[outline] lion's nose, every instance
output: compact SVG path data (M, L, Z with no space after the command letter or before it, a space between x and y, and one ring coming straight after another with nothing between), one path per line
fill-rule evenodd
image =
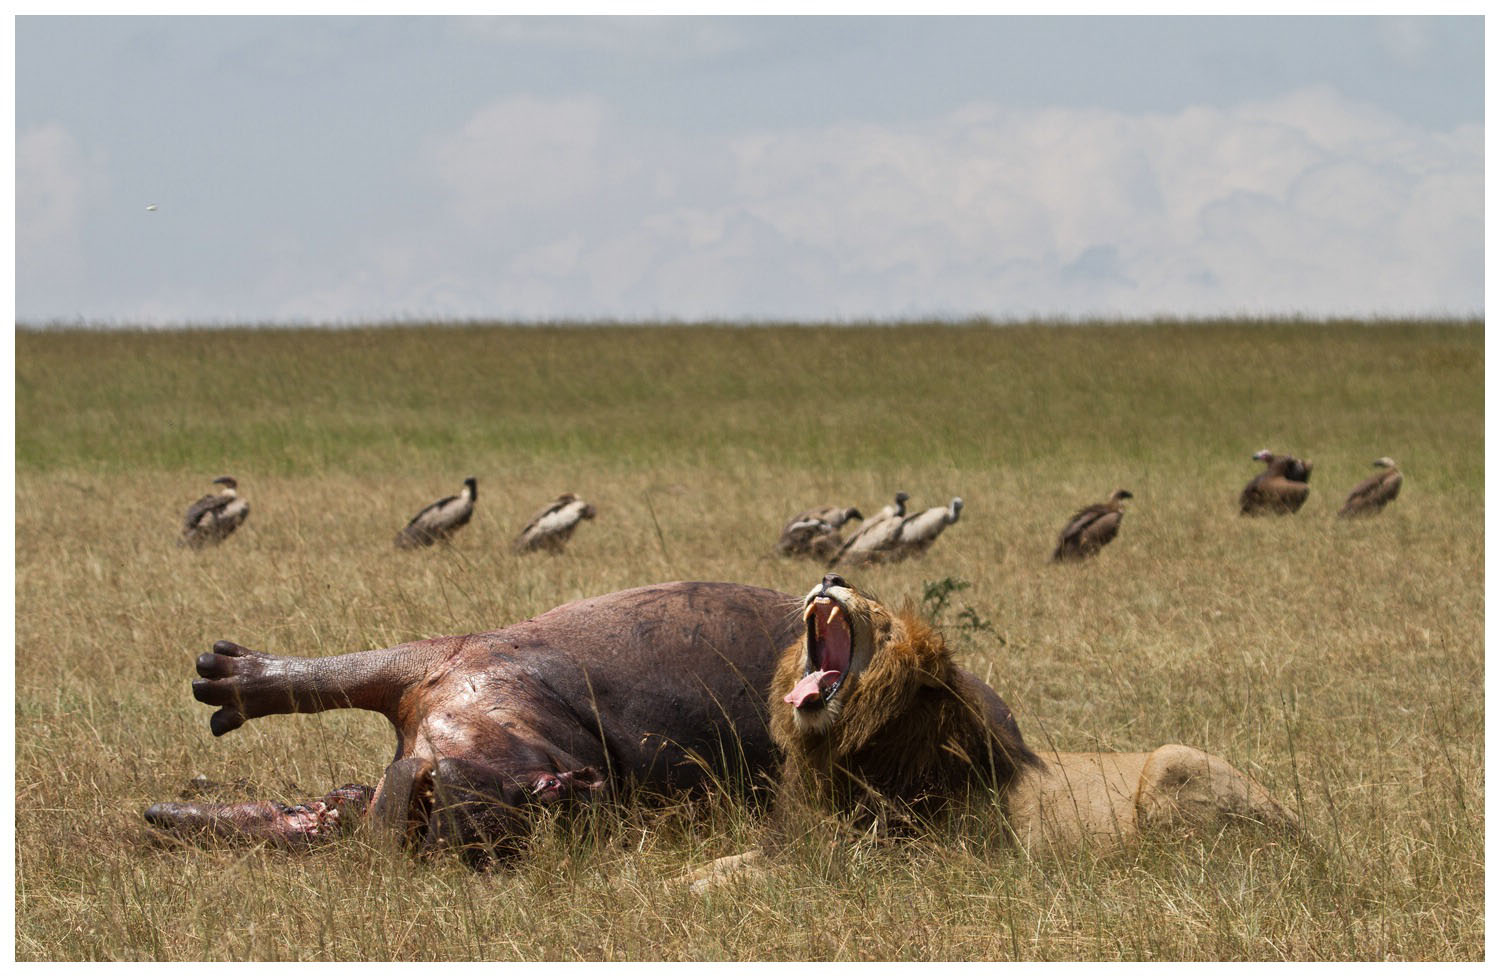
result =
M847 582L838 573L827 573L822 580L822 588L826 590L832 587L839 587L848 589Z

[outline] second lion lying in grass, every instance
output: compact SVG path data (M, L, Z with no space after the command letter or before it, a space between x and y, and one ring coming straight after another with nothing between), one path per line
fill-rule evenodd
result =
M765 847L773 852L796 830L799 815L833 816L855 827L885 833L926 823L974 793L998 798L1017 841L1027 847L1094 840L1127 841L1148 828L1242 822L1295 830L1297 821L1264 788L1220 758L1187 746L1167 745L1147 753L1037 753L1026 745L1006 703L979 678L956 665L940 633L912 614L894 613L830 573L804 599L805 636L782 652L770 693L771 735L784 755L776 806ZM756 851L720 859L685 878L699 892L738 873L761 871L767 852Z

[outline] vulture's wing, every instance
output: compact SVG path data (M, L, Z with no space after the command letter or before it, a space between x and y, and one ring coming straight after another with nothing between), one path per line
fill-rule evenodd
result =
M185 533L193 530L205 516L223 509L233 500L232 496L217 493L203 496L193 503L189 508L184 518L183 529Z

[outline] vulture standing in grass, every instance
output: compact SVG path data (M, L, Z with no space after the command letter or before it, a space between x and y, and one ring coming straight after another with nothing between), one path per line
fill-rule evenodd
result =
M1251 457L1266 463L1266 469L1247 484L1240 497L1240 511L1242 515L1276 514L1283 515L1297 512L1308 497L1311 464L1289 455L1277 455L1264 448Z
M395 545L399 548L414 548L449 541L451 535L471 520L477 495L477 481L473 476L465 479L463 488L459 494L440 499L420 511L395 538Z
M892 551L892 558L903 559L924 553L947 527L957 521L964 504L962 498L954 497L947 506L933 507L905 518L901 523Z
M513 548L516 553L524 553L542 550L556 554L562 553L565 543L569 540L580 521L594 518L597 513L594 506L579 499L572 493L565 493L536 513L528 524L516 537Z
M1128 490L1119 489L1105 502L1088 506L1075 513L1060 533L1057 545L1052 555L1052 561L1080 560L1097 555L1101 548L1116 537L1123 514L1123 501L1134 497Z
M810 556L821 561L829 560L838 552L844 542L839 531L848 521L864 518L856 507L841 507L829 505L806 510L795 517L785 525L778 543L778 552L785 556Z
M1395 461L1388 456L1374 460L1373 465L1382 470L1359 483L1351 492L1338 513L1339 517L1374 515L1380 512L1386 504L1395 499L1402 485L1403 477Z
M829 565L835 566L842 562L856 564L878 560L881 553L893 545L899 536L901 525L905 517L905 505L910 496L904 492L897 492L892 504L888 504L873 517L865 521L856 534L848 539L832 558Z
M178 545L198 548L219 543L233 532L248 517L249 504L237 495L237 480L227 475L213 479L213 483L222 486L218 492L201 497L190 506L185 515Z

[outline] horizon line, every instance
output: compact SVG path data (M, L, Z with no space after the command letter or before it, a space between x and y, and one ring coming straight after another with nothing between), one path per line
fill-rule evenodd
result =
M491 316L427 316L317 320L309 318L175 321L88 319L82 316L70 319L15 320L16 331L35 332L89 331L159 332L267 329L280 331L402 328L755 328L820 328L934 326L971 327L1195 325L1225 325L1436 324L1473 325L1485 322L1483 310L1468 312L1352 313L1316 314L1293 312L1129 315L1087 314L1036 314L1020 316L940 315L829 317L650 317L569 316L542 318Z

